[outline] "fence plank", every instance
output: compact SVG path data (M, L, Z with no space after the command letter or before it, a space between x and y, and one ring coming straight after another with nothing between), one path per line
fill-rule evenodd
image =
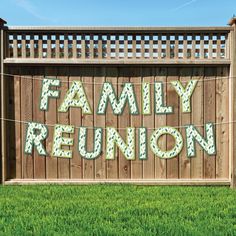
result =
M42 67L38 67L34 69L33 84L33 121L40 123L45 123L45 112L40 110L39 108L41 92L41 81L38 79L42 79L44 74L44 71ZM46 163L46 157L44 156L40 156L36 150L34 153L34 178L40 179L42 178L46 178L46 169L45 171ZM47 142L43 142L45 146L46 143Z
M155 162L154 158L156 158L150 148L150 145L148 145L148 159L143 162L143 178L146 179L153 179L155 176ZM142 82L147 82L154 83L154 73L153 68L147 67L143 67L142 72ZM149 128L153 128L155 119L153 111L152 112L150 115L147 115L143 116L143 126ZM148 129L147 134L149 138L152 133L153 131L152 129ZM155 97L153 96L153 91L155 90L152 90L151 93L151 98Z
M21 57L24 58L26 57L26 42L25 38L26 40L26 35L24 34L22 34L22 38L21 53Z
M15 157L16 161L15 166L16 164L15 170L16 168L15 178L20 179L23 177L22 172L22 151L21 149L23 145L22 144L21 131L22 133L22 124L20 123L15 123L15 132L14 130L15 136ZM19 71L18 67L14 68L10 71L10 72L15 75L14 78L14 104L15 108L14 117L15 120L21 120L21 79L19 75L18 77Z
M192 124L196 124L203 125L204 119L204 106L203 108L204 102L204 85L202 81L204 78L204 69L205 68L202 67L198 68L193 68L192 75L192 79L194 80L198 80L198 83L193 94L192 99L192 114L191 121ZM194 179L199 179L204 177L203 169L204 167L204 161L203 152L202 148L198 145L196 145L196 156L191 158L191 178ZM198 127L199 132L203 135L203 127Z
M74 60L76 57L77 59L77 45L76 34L73 34L72 48L72 52Z
M216 166L216 178L227 178L229 174L229 144L228 146L229 140L229 124L218 124L220 125L216 125L216 145L217 149ZM224 67L218 67L217 70L216 91L216 121L217 123L228 122L229 120L229 103L228 105L229 97L229 79L220 79L220 77L223 77L228 76L228 69Z
M52 49L51 40L51 36L49 33L47 36L47 58L51 58L52 56Z
M5 179L14 179L16 175L16 146L17 144L12 140L15 140L15 136L16 124L18 123L12 122L6 122L6 128L7 126L6 133L5 143L6 145L6 157L5 166L4 171L5 169L5 174L3 171L2 173L5 177ZM14 79L16 79L16 76L15 78L11 76L4 76L4 80L8 82L4 84L5 88L5 99L6 99L5 103L7 107L6 109L5 118L11 119L15 119L15 114L14 93L14 83L15 85ZM4 163L3 161L1 164ZM2 146L2 141L1 144ZM1 152L1 147L0 150Z
M139 108L140 115L136 116L131 116L130 126L133 127L137 127L137 128L142 127L142 123L141 106L142 97L141 94L141 84L136 84L138 85L134 85L134 90L136 95L137 101L137 105ZM136 159L135 160L131 162L131 178L134 179L142 179L143 175L142 171L143 161L139 159L139 149L137 148L135 154ZM142 79L141 75L142 71L142 68L134 68L133 71L131 79L130 77L130 82L135 84L136 83L141 83ZM139 145L138 142L138 130L136 129L136 137L135 135L136 141L136 147Z
M160 179L164 179L167 177L166 174L166 160L162 159L158 158L160 157L155 157L155 178ZM156 67L156 72L155 81L163 82L164 94L164 99L166 102L167 98L167 84L166 86L167 78L167 68L159 67L157 69ZM155 128L161 127L162 126L166 126L167 122L167 115L163 114L161 115L155 115ZM162 136L164 137L161 137L158 143L159 147L163 150L166 150L167 144L166 140L167 142L166 136ZM153 104L152 111L153 113L154 111L154 106ZM154 89L153 87L152 85L152 89Z
M212 122L215 123L216 119L216 99L215 101L216 95L216 81L214 80L216 73L216 68L212 67L207 67L206 69L205 67L204 88L204 123ZM216 170L216 165L215 167L216 161L216 156L210 156L205 153L207 152L204 152L204 178L215 178ZM209 81L206 80L209 79Z
M101 84L105 82L106 68L104 67L98 67L94 68L94 116L94 127L105 127L106 125L106 116L104 115L97 115L96 113L96 109L98 106L98 104L100 96L100 92L102 89L103 84ZM105 179L106 177L106 163L105 156L106 134L105 129L103 129L102 146L102 153L95 161L95 178L98 179Z
M92 84L94 80L93 76L94 74L94 68L87 68L89 67L81 69L83 74L82 76L82 80L84 83L84 88L86 92L87 98L90 105L93 113L94 113L93 109L94 99L94 89ZM83 159L83 178L86 179L94 179L94 165L95 161L93 160L87 160ZM87 115L82 114L82 126L91 127L95 126L94 125L94 116L93 114ZM90 142L87 142L87 149L92 151L93 147L93 129L88 129L88 133L87 140Z
M43 45L42 38L42 34L39 34L38 45L38 56L39 58L43 58Z
M59 108L59 107L63 100L69 87L69 80L67 74L68 76L68 69L65 67L60 67L62 68L58 68L57 77L57 78L61 80L61 91L59 100L58 98L57 108ZM64 158L58 158L58 178L63 179L68 179L70 176L70 159ZM69 123L69 112L63 113L58 112L57 115L58 122L59 124L68 125ZM65 149L69 149L68 145L62 148ZM65 134L62 135L69 138L69 135Z
M68 34L65 34L64 37L65 37L64 42L64 58L68 58Z
M79 154L78 151L78 129L75 129L75 132L73 136L74 138L74 144L72 148L71 149L73 152L73 156L70 163L71 178L74 179L82 179L83 175L83 165L82 158ZM76 127L80 127L82 124L82 112L80 108L75 108L71 107L70 110L70 124L76 126ZM70 67L69 70L70 77L69 78L69 82L76 81L82 81L81 74L77 67Z
M174 111L172 114L168 114L167 117L167 126L178 127L179 123L179 98L176 92L171 84L167 83L167 104L173 106ZM167 160L167 177L168 179L173 178L178 178L179 176L179 167L178 169L179 161L178 156L171 159ZM177 68L168 68L168 73L167 82L168 82L179 79L178 74L179 72ZM175 144L173 138L168 135L167 138L167 150L168 150L172 149Z
M186 142L184 142L184 145L182 150L180 154L179 155L179 178L183 178L186 179L190 178L190 158L187 157L187 153L186 150L187 150L186 146ZM180 80L183 85L186 86L187 82L191 80L192 70L192 68L180 68ZM182 110L182 104L180 104L179 119L179 125L182 126L186 125L191 123L191 113L183 113ZM181 133L184 141L185 140L186 140L185 128L180 128Z
M118 179L119 177L118 156L118 152L116 148L115 159L116 160L107 160L107 178L110 179ZM108 82L112 83L114 88L114 91L117 95L118 89L117 83L118 79L118 68L116 67L107 67L106 70L106 82ZM106 112L106 127L112 127L117 128L118 126L118 120L117 116L113 114L110 104L109 103Z
M52 157L51 155L52 151L53 139L54 127L49 125L48 130L49 134L47 139L46 142L46 147L48 155L46 158L46 178L49 179L54 179L58 178L58 158L56 157ZM58 99L49 99L49 107L48 111L45 112L45 121L47 124L51 124L53 125L57 123L57 107ZM56 78L57 74L57 68L53 67L45 67L45 77L48 78Z
M21 75L25 77L25 79L21 79L21 119L28 122L32 121L33 115L33 110L32 112L33 104L33 96L32 91L33 87L32 76L30 75L32 72L29 68L25 68L20 71ZM34 159L33 161L34 150L32 155L29 155L24 153L24 149L22 149L22 160L23 174L23 178L28 178L32 179L34 176L33 169L34 169L33 165ZM21 132L23 143L25 143L25 137L27 126L27 124L22 124L22 134Z
M118 130L121 136L124 140L126 140L127 134L127 130L122 128L130 127L130 123L129 108L127 103L123 111L122 116L118 116L118 127L123 129L119 130ZM119 149L119 178L124 179L130 178L131 176L131 164L129 160L126 160L126 159L121 151ZM121 93L123 88L124 87L120 84L126 83L130 81L128 76L126 75L127 71L127 68L119 68L119 73L118 84L119 82L118 89L118 95L119 97Z

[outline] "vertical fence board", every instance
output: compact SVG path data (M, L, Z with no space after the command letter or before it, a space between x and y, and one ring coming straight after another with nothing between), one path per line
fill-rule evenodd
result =
M22 58L25 58L26 56L26 42L25 38L26 40L26 35L24 34L22 35L22 39L21 54Z
M193 94L192 99L192 112L191 123L194 124L203 125L204 119L204 112L203 108L204 100L204 84L202 81L204 77L204 69L205 68L202 67L198 68L193 68L192 77L192 79L197 80L198 80L198 83ZM196 146L196 156L191 158L191 178L194 179L200 179L204 177L203 169L204 167L203 151L201 147L200 148L198 144ZM203 127L198 127L199 132L203 134Z
M96 110L98 106L98 104L100 96L100 92L102 89L102 85L105 81L106 68L104 67L97 67L95 68L94 69L94 105L93 109L94 115L94 127L105 127L106 125L106 116L104 115L97 115ZM95 161L95 178L98 179L105 179L106 177L106 168L105 151L105 147L106 143L105 141L106 135L106 131L107 130L103 129L102 144L102 153Z
M162 159L158 158L160 157L155 156L155 178L159 179L165 179L166 177L166 160ZM159 67L157 69L156 67L156 72L155 81L162 82L163 82L164 96L164 101L168 100L167 99L167 83L166 85L167 79L167 68ZM167 115L165 114L161 114L163 115L155 115L155 128L161 127L162 126L166 126L167 120ZM159 147L163 150L166 150L167 140L166 141L166 136L162 136L164 137L161 137L158 143ZM155 113L154 104L155 101L153 100L152 110L150 110L154 113ZM152 85L152 89L154 89L154 85Z
M147 160L143 161L143 178L146 179L153 179L155 176L155 161L154 159L155 157L153 153L150 148L150 145L148 145L148 155ZM147 67L143 67L142 72L143 79L142 82L153 83L154 83L154 73L153 68ZM149 128L153 128L155 119L154 117L154 113L153 112L149 115L144 115L143 118L143 126ZM153 131L153 129L148 129L147 132L149 138ZM151 90L151 98L155 97L154 96L153 91L155 90Z
M5 171L6 169L5 175L5 179L9 178L11 179L15 178L16 174L16 143L14 142L15 138L15 135L16 123L11 121L12 122L8 121L6 123L7 128L6 131L6 157L7 159L5 163ZM7 83L5 83L5 89L6 107L7 105L6 111L5 118L11 119L15 119L15 115L14 96L14 77L10 76L4 76L4 80L6 81L7 79Z
M216 165L216 178L226 178L228 177L229 165L229 147L228 142L229 144L229 124L219 124L217 125L216 126L216 144L217 148ZM220 79L220 77L224 77L228 76L228 69L224 67L218 67L217 70L216 91L216 123L228 122L229 120L229 107L228 103L229 99L229 79L225 78L226 79Z
M130 111L127 103L126 105L121 116L118 116L118 127L123 129L118 130L121 136L126 143L127 131L127 130L122 128L130 127L130 117L129 115ZM125 179L130 178L131 174L131 170L130 169L131 165L129 160L126 160L126 159L120 149L119 151L119 178L121 179ZM122 84L130 82L129 81L129 77L124 73L128 72L126 70L126 68L119 68L119 73L118 84L119 82L118 89L118 96L120 96L123 88Z
M49 99L48 111L45 112L45 122L48 124L52 124L48 126L48 130L49 134L47 139L46 142L46 147L48 155L47 154L46 161L46 178L49 179L54 179L58 178L58 158L51 156L52 151L53 139L54 130L54 126L50 126L57 123L57 107L58 99ZM45 67L45 77L48 78L53 78L55 79L57 75L57 69L54 67ZM61 90L61 87L56 89Z
M16 161L15 166L16 164L15 170L16 168L15 178L18 179L22 178L22 149L21 151L23 144L22 146L22 141L21 137L22 127L21 129L22 124L20 122L16 122L15 125L15 132L14 130L15 138L15 157ZM14 78L12 78L14 81L14 107L15 105L14 119L20 121L21 119L21 79L19 75L18 77L19 71L19 70L16 66L12 71L11 69L11 73L15 75Z
M136 85L134 85L134 90L136 95L137 101L137 105L139 109L139 115L131 116L131 122L130 126L133 127L138 127L136 128L142 127L142 112L141 105L142 101L141 90L141 84L140 84L142 80L141 73L142 68L134 68L132 77L130 78L130 82L134 84L136 83ZM136 136L135 134L136 142L136 150L135 154L136 159L135 160L131 162L131 178L134 179L142 179L143 175L142 170L143 161L139 159L139 153L138 144L139 146L138 139L138 129L136 129Z
M68 78L68 72L66 67L60 67L62 68L58 68L58 74L57 78L61 80L61 89L60 98L58 99L57 108L60 106L64 98L69 87ZM64 179L68 179L70 175L70 159L66 158L58 158L58 178ZM65 125L69 125L69 111L67 112L59 112L57 113L58 119L58 123L61 124ZM62 148L64 149L68 149L71 147L66 146ZM69 135L67 134L63 134L64 137L69 137Z
M173 106L173 114L168 114L167 117L167 126L178 127L179 123L179 98L175 90L171 84L169 82L179 79L178 74L178 68L168 68L168 72L167 83L168 81L167 88L167 105L169 105ZM173 178L177 179L179 176L179 167L178 169L179 160L178 156L174 157L174 158L167 160L167 178ZM167 150L169 150L173 148L175 144L175 142L173 138L168 135L167 138Z
M33 84L33 121L40 123L45 123L45 113L39 109L40 100L41 92L41 87L42 81L39 79L42 79L44 74L43 68L42 67L38 67L34 69ZM34 177L37 179L45 178L46 177L46 173L45 169L46 165L46 157L44 156L40 156L36 150L35 149L34 156ZM44 146L46 143L47 142L43 142Z
M84 83L84 88L86 92L87 98L92 110L92 114L88 115L86 115L82 114L82 126L89 127L93 127L94 125L94 112L93 108L94 100L94 95L93 86L92 84L94 80L93 76L94 74L94 68L83 68L82 71L83 75L82 80ZM94 177L94 165L95 161L93 160L89 160L83 159L83 178L86 179L93 179ZM92 150L93 148L93 140L94 136L93 133L93 129L88 129L87 138L87 150Z
M180 130L184 141L184 145L182 150L180 154L179 155L179 178L187 179L190 178L190 158L187 157L187 149L185 140L186 140L185 128L181 128L178 130ZM184 87L186 87L187 83L191 80L192 68L181 68L180 71L180 80ZM179 122L179 126L183 126L191 123L191 113L183 113L182 110L182 104L180 100Z
M33 98L32 93L33 85L31 73L30 68L24 68L26 69L21 69L20 74L25 78L21 78L21 118L22 120L27 122L32 121L33 113L32 109L33 107ZM34 150L32 155L29 155L24 153L24 149L22 147L22 160L23 174L23 178L28 178L32 179L34 176L33 169L33 165L34 159L33 161ZM25 142L25 133L26 135L27 124L22 124L22 138L24 144Z
M118 152L116 148L115 156L115 160L107 160L107 178L110 179L118 179L119 177L119 167ZM118 89L117 83L118 79L118 68L116 67L107 67L106 70L106 82L109 82L113 84L114 90L117 95ZM110 104L108 104L106 112L106 127L112 127L117 128L118 126L118 119L116 115L114 115L112 110Z
M74 138L74 144L72 148L71 148L73 152L73 156L71 160L71 168L70 166L71 174L71 178L74 179L82 179L83 175L82 157L79 155L78 150L78 129L75 129L75 132L73 136ZM82 123L81 119L82 115L82 113L81 108L75 108L71 107L70 110L70 124L77 127L80 127ZM81 81L81 77L80 68L76 67L71 67L69 70L70 78L69 76L70 86L72 81Z
M215 101L216 95L216 81L214 80L216 73L216 68L214 67L207 67L206 69L205 67L204 88L204 124L208 123L206 122L211 122L215 123L216 117L216 99ZM216 156L209 156L205 151L204 153L204 177L208 179L215 178L216 164ZM209 81L206 80L210 79L209 80ZM204 133L205 135L205 130Z

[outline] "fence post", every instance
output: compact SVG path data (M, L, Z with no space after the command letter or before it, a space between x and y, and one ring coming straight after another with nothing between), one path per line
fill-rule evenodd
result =
M6 126L4 118L5 118L6 110L6 105L5 90L4 71L4 60L6 52L6 28L5 24L7 23L6 21L0 18L0 62L1 82L1 129L1 176L1 180L2 184L4 184L6 176L6 130Z
M231 109L232 113L231 118L233 121L236 120L236 19L235 17L230 20L229 25L233 27L233 31L231 31L231 35L230 42L231 40L230 51L230 57L231 61L230 70L230 76L232 77L231 82L231 100L232 98L231 105ZM231 187L234 188L236 187L236 123L232 123L232 137L231 135L232 141L231 145L232 150L231 157Z

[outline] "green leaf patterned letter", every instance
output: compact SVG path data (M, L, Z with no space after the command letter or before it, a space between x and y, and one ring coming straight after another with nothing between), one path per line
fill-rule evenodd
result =
M38 151L39 155L43 155L43 156L47 155L46 151L42 143L42 141L46 139L48 134L48 130L46 125L38 123L33 122L29 122L28 125L26 133L25 142L24 152L27 154L32 154L33 148L34 145L37 151Z
M216 144L215 140L214 127L213 123L209 123L205 124L205 133L206 137L205 140L202 136L194 126L195 125L191 125L187 126L186 131L187 152L188 157L192 157L196 155L195 141L197 141L200 146L205 150L208 155L215 155L216 153Z
M60 86L60 80L56 79L50 79L44 78L46 79L43 79L41 92L40 109L41 110L48 110L48 107L49 97L58 98L59 98L60 94L60 91L56 90L53 90L49 88L52 86Z

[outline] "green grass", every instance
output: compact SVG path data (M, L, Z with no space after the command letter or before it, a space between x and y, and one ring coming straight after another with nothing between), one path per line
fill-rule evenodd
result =
M0 187L0 235L93 235L208 235L236 235L236 191L225 187L163 187L120 185L100 185L78 186L8 186Z

